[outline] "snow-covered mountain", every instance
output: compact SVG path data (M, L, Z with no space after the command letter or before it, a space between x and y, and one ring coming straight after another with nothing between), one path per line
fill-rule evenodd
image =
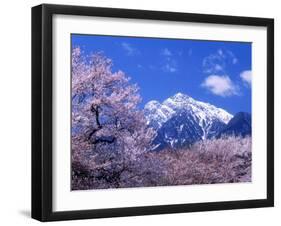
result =
M167 99L161 103L157 101L151 101L146 104L144 110L149 125L153 127L157 132L157 136L154 141L155 149L160 149L168 146L174 148L191 144L199 140L203 140L217 135L219 131L221 131L232 118L233 116L225 110L216 107L208 103L198 101L187 95L178 92L177 94Z

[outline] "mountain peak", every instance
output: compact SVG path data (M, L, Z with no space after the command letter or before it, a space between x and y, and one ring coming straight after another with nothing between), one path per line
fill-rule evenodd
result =
M190 104L195 102L195 100L189 96L180 92L166 99L162 104L169 107L173 109L181 109L186 107Z
M177 93L173 96L176 97L190 97L186 94L184 94L180 92Z
M191 97L186 94L180 92L178 93L177 93L173 96L169 98L175 100L179 101L193 99Z
M160 143L172 146L180 144L181 145L192 143L197 140L207 139L213 136L227 124L233 116L226 111L208 103L198 101L187 95L179 92L167 99L161 103L157 101L150 101L145 105L144 112L147 119L147 124L153 127L157 132L157 137L155 141L156 144Z

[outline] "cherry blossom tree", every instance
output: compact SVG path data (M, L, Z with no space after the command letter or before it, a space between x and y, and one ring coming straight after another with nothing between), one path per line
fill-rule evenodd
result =
M162 150L160 157L168 166L165 178L166 177L170 185L208 184L221 183L251 182L252 153L251 155L252 140L251 137L227 136L216 139L208 139L196 142L196 143L187 149L178 150L173 152L168 150Z
M80 47L72 49L72 149L73 189L79 188L87 183L96 183L88 186L102 187L120 187L122 183L135 175L131 175L138 170L133 170L141 156L150 149L151 143L155 136L155 132L152 128L148 128L143 112L137 108L141 100L137 86L130 83L130 78L125 75L122 71L112 72L112 61L99 52L86 57L81 51ZM123 176L127 174L127 178Z

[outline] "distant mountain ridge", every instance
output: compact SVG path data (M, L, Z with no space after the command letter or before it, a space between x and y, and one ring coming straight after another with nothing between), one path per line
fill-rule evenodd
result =
M173 96L160 103L154 100L147 103L144 108L144 112L148 122L147 123L157 131L157 135L154 141L154 149L159 150L166 147L177 148L192 144L197 141L219 136L232 134L232 129L237 129L237 131L233 132L234 135L239 134L239 129L244 127L245 131L240 134L248 134L249 127L245 126L240 126L239 123L243 121L238 119L223 109L207 103L196 100L186 94L178 93Z
M251 135L252 131L251 124L251 116L249 113L243 112L238 112L218 134L217 137L233 135L236 136L240 136L244 137L248 135Z

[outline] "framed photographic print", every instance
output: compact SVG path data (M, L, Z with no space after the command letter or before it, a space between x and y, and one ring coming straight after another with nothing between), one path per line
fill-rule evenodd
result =
M32 217L41 221L47 221L173 213L274 206L274 23L273 19L121 9L54 5L43 4L32 8Z

